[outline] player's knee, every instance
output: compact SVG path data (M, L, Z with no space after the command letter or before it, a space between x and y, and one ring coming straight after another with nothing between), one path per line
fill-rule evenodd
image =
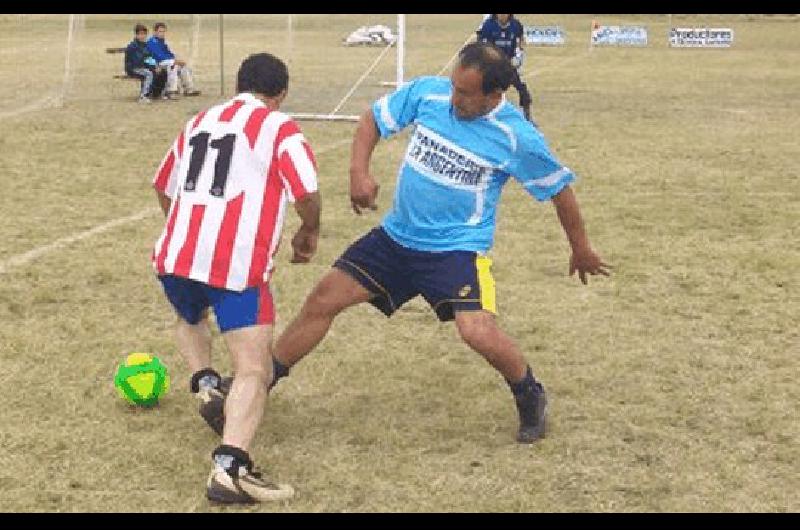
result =
M456 323L459 334L462 340L473 349L480 351L486 349L486 345L492 341L496 333L496 324L491 315L483 312L471 312L469 315L461 318L456 318Z
M347 307L347 303L339 294L335 284L331 279L327 278L319 283L308 297L304 306L303 311L306 315L314 317L333 317Z
M272 367L266 363L260 362L249 362L245 361L240 363L235 372L235 378L248 379L252 379L257 385L264 386L272 377Z
M302 312L311 317L332 317L339 313L342 309L336 301L336 297L330 292L332 291L323 284L320 284L309 294Z

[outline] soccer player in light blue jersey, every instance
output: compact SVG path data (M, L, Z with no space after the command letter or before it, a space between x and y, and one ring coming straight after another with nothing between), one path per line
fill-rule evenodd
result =
M513 177L538 201L552 201L572 248L570 275L577 271L584 285L587 275L609 275L608 267L591 248L570 183L575 179L572 171L555 160L540 132L504 96L515 70L507 57L493 44L475 42L464 47L450 79L439 77L419 77L379 100L362 115L351 147L350 190L353 211L375 210L378 187L368 168L376 144L412 124L413 130L400 171L393 204L382 223L346 249L311 292L298 315L278 339L273 353L274 383L322 340L337 315L348 307L367 301L389 317L408 300L422 294L441 321L454 320L461 338L504 376L514 396L520 419L517 441L530 444L545 435L545 389L535 378L518 345L500 329L496 320L495 289L487 253L492 246L501 187Z

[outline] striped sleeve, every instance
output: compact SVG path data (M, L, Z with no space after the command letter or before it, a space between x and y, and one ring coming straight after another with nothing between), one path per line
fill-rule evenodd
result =
M290 120L280 126L276 139L276 159L278 163L278 171L291 203L302 199L308 194L318 190L317 173L317 164L310 146L294 121Z
M185 134L182 130L164 157L153 179L153 187L157 190L171 198L174 198L177 180L177 174L183 152Z
M575 180L575 174L567 167L562 165L551 152L541 136L520 135L520 143L517 150L517 155L513 161L509 171L528 193L540 201L548 200L557 194L566 186Z

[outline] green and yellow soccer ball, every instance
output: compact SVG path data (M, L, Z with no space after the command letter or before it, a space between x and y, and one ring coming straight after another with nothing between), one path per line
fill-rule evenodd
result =
M164 395L169 389L170 379L166 366L156 357L147 353L131 353L127 357L125 362L119 365L114 380L114 384L120 396L130 404L139 406L150 407L156 405L160 397Z

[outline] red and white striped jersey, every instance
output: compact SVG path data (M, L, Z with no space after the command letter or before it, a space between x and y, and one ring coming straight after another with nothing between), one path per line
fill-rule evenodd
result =
M251 93L243 93L222 104L212 107L189 120L164 158L153 180L153 186L172 199L165 226L154 248L152 260L158 274L168 274L193 279L212 286L238 291L268 281L273 267L272 259L280 240L287 200L294 202L317 190L316 162L312 150L295 122L285 114L268 108Z

